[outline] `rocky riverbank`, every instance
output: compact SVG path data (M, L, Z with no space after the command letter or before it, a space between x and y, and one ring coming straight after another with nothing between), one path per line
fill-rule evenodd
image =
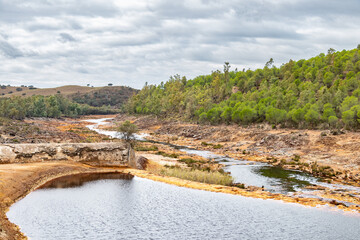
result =
M203 150L209 150L218 154L225 155L238 159L267 162L285 168L302 170L324 178L334 183L341 183L360 186L360 133L356 132L285 129L272 129L272 127L264 124L255 126L243 127L236 125L223 125L215 126L186 123L175 120L163 120L150 116L138 116L120 115L114 120L118 122L129 120L138 126L141 131L150 135L148 138L152 140L171 143L176 145L187 146Z

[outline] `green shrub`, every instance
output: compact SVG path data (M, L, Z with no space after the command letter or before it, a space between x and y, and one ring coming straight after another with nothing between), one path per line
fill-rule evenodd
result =
M139 145L135 147L135 151L158 151L158 147L154 145L150 146L145 146Z
M155 154L160 155L165 157L174 158L178 158L179 155L174 153L170 154L166 153L162 151L159 151Z

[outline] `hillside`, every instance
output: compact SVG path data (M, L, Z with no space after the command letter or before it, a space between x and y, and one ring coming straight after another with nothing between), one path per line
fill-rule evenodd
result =
M119 109L121 108L123 104L127 102L129 98L138 92L138 90L129 87L119 86L110 86L112 87L106 86L108 87L99 88L93 91L87 92L78 92L68 95L69 98L78 103L83 104L87 104L95 107L108 106Z
M245 125L253 123L267 122L276 126L304 128L341 128L356 129L360 128L360 44L356 49L339 51L329 49L327 54L322 53L315 57L305 60L291 61L279 67L274 66L272 58L266 63L264 68L254 70L230 71L230 65L225 62L224 71L215 71L208 75L199 76L191 80L176 75L168 81L157 86L153 85L146 86L128 102L126 110L130 113L153 114L166 117L172 116L205 123L217 124L224 123L235 123Z
M84 104L95 107L110 106L113 108L119 108L134 94L138 92L138 90L129 87L119 86L91 87L74 85L70 85L53 88L37 88L26 86L19 87L13 86L8 86L2 85L0 89L0 96L6 98L15 96L28 97L39 95L44 96L49 96L53 95L60 94L64 96L77 103Z
M53 88L35 88L31 89L30 87L24 87L4 86L7 88L2 89L1 87L0 92L0 93L3 97L20 96L31 96L38 95L47 96L54 95L60 93L65 96L79 92L80 93L85 93L98 90L99 89L104 88L102 87L90 87L74 85L66 85L68 86L64 86Z

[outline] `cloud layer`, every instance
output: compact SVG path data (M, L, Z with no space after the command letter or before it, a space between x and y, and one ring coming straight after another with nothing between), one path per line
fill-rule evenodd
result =
M176 0L172 1L160 0L114 1L102 0L80 0L76 1L64 0L55 1L47 0L0 0L0 84L25 85L35 85L39 87L50 87L68 84L73 84L101 86L110 83L141 88L145 82L156 83L167 80L170 75L179 74L190 78L222 68L224 62L229 61L234 69L262 67L271 57L278 66L292 59L308 58L327 51L330 47L338 50L355 48L359 43L360 1L356 0L300 0L255 0L251 1L241 0Z

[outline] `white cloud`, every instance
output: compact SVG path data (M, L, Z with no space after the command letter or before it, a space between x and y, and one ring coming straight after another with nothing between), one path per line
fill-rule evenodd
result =
M355 48L359 42L360 36L358 29L360 1L356 0L337 1L333 0L280 0L276 1L264 0L247 1L243 0L187 0L183 1L149 0L126 1L84 0L78 1L0 0L0 62L0 83L5 84L22 84L49 87L67 84L91 84L96 86L105 85L110 82L119 85L125 85L141 88L145 82L156 83L167 80L170 75L177 74L185 75L189 78L202 74L207 74L216 69L221 69L224 62L229 61L234 69L262 67L270 57L274 58L277 66L291 59L298 59L312 57L332 47L338 50Z

